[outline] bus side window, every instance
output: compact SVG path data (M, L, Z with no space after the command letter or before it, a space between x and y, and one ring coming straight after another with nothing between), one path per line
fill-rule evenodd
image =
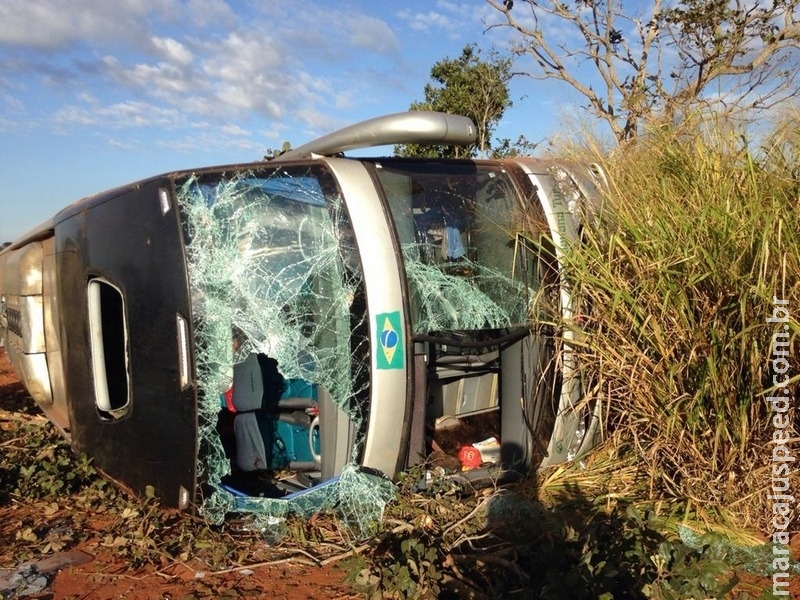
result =
M88 297L91 362L96 407L101 417L108 420L119 420L130 412L130 392L127 326L123 294L120 289L103 278L93 278L88 281Z

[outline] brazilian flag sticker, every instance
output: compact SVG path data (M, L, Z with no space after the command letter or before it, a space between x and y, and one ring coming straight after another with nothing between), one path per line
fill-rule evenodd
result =
M404 342L400 312L397 311L389 313L383 313L376 316L376 329L378 337L377 366L378 369L400 369L404 368L405 359Z

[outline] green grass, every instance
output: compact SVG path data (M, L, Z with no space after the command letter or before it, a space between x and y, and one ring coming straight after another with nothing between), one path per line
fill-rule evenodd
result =
M688 501L707 511L722 510L739 526L769 531L766 494L770 485L771 415L764 399L772 389L771 344L776 325L765 322L773 311L773 297L788 300L790 312L792 397L797 398L800 358L798 315L800 311L800 213L799 209L800 130L795 119L757 146L738 134L709 135L710 126L656 131L613 155L593 157L606 171L610 187L598 218L586 224L583 244L567 253L565 273L586 315L577 331L585 375L595 382L600 400L607 404L609 443L640 460L649 479L645 490L647 498ZM800 482L795 472L793 488Z

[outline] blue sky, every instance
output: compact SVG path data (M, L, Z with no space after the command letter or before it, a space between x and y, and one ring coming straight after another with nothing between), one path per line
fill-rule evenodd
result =
M484 30L501 16L483 1L427 0L345 0L334 2L283 0L81 0L1 0L0 5L0 211L0 242L13 240L81 197L119 185L171 170L258 159L287 140L295 147L323 134L364 119L405 110L421 98L433 63L447 57L456 58L467 43L504 50L509 40L507 29ZM558 95L568 92L551 83L519 78L510 84L514 106L499 125L496 135L515 139L520 133L537 142L558 131Z

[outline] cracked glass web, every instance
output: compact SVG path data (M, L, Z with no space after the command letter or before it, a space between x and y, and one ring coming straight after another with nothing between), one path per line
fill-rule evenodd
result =
M187 257L194 317L197 376L199 391L199 443L198 480L214 489L204 499L199 511L212 522L220 522L229 511L251 511L265 522L292 512L300 515L334 504L361 529L378 516L394 492L390 483L354 468L363 436L369 381L369 361L363 295L363 282L350 225L330 174L319 166L197 175L180 184L177 193L185 224ZM289 388L301 381L318 398L324 396L343 412L355 433L347 464L335 465L341 476L304 494L293 494L281 499L245 496L233 493L219 484L232 470L217 428L218 416L233 382L233 367L252 353L265 354L275 359ZM288 464L277 477L294 475Z
M538 288L539 275L533 253L520 234L524 222L514 186L506 173L498 166L471 166L385 161L377 165L377 172L387 198L400 239L413 312L413 333L420 335L444 331L499 329L528 325Z

